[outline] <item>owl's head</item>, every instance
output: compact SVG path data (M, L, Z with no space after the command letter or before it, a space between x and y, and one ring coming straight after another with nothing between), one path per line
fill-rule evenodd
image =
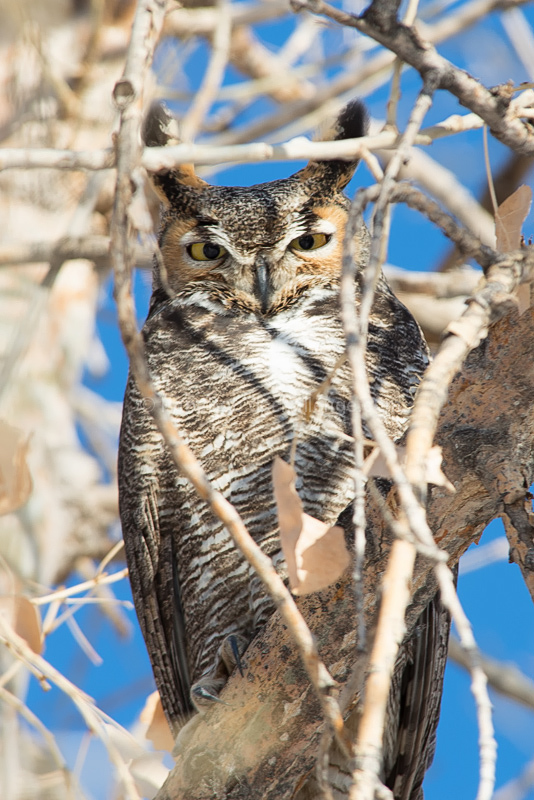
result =
M263 315L272 315L292 304L313 287L331 287L339 280L344 233L349 202L343 192L359 161L312 161L303 169L287 178L249 187L220 187L209 185L196 175L191 164L160 171L153 176L155 186L166 206L159 237L159 243L170 290L187 304L204 306L220 313L241 310ZM343 109L332 127L331 139L343 139L364 136L367 130L367 115L362 102L353 101ZM148 146L164 145L171 139L173 120L161 104L151 108L144 129L144 138ZM156 266L154 289L161 289L159 271Z

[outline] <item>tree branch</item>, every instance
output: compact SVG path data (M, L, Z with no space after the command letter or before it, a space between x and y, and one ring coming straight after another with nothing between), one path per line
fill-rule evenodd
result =
M335 684L319 656L314 639L289 591L275 569L270 558L266 556L250 535L235 508L211 485L200 463L173 424L163 397L156 392L148 368L144 352L142 337L137 330L133 300L131 292L130 270L133 262L133 244L135 231L128 210L132 195L131 176L141 160L140 134L141 128L140 100L143 88L143 78L150 64L162 21L162 7L157 0L145 0L138 7L124 75L115 86L114 97L121 114L117 143L117 189L111 228L112 236L111 252L114 264L116 284L116 297L121 334L130 359L130 366L138 387L179 471L189 479L201 498L207 502L216 516L224 523L236 546L256 572L266 587L290 632L317 697L325 719L334 732L339 746L347 755L350 750L350 742L337 701L332 692Z
M293 0L292 5L296 10L305 9L332 19L343 25L354 28L371 37L387 48L403 61L416 69L424 80L432 79L438 88L447 90L457 98L459 102L483 119L497 139L518 153L529 155L534 154L534 130L528 122L523 122L509 111L514 88L507 84L488 90L478 81L440 55L432 44L419 35L416 27L406 27L402 23L392 22L390 14L374 13L376 0L361 17L344 12L320 0Z
M503 663L484 654L480 654L480 662L488 679L488 683L494 690L534 711L534 682L525 675L513 664ZM469 661L465 652L456 638L451 636L449 643L449 658L455 663L469 670Z

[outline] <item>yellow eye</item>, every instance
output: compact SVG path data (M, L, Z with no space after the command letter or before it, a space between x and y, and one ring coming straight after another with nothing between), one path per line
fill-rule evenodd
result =
M318 233L314 234L305 234L293 240L290 244L290 248L296 251L309 251L317 249L325 245L330 239L330 235L322 233Z
M209 243L197 242L188 246L187 249L190 256L197 261L210 261L217 260L223 257L227 252L224 247L214 243Z

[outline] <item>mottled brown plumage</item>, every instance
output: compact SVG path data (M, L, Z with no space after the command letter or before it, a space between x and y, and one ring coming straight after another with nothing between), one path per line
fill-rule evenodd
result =
M214 187L199 180L189 166L159 173L153 180L166 202L159 240L164 269L155 264L153 297L143 333L150 372L174 422L204 466L215 487L235 505L252 534L283 573L270 471L275 454L287 459L294 435L298 432L295 466L299 477L298 489L306 512L332 525L351 503L353 492L349 366L338 369L327 397L322 397L310 421L303 424L301 411L305 401L330 372L345 347L338 299L342 244L349 200L342 193L357 164L336 161L312 163L288 179L246 188ZM166 714L175 732L192 711L191 690L198 703L221 688L233 666L227 638L235 634L241 651L274 610L258 579L234 547L227 532L176 469L131 377L126 391L119 454L120 509L134 600ZM391 696L383 777L399 797L416 799L434 739L448 626L436 599L425 611L411 640L402 648ZM399 440L406 427L415 389L427 362L427 350L416 322L381 278L370 318L367 362L373 396L390 435ZM337 120L337 138L360 136L365 132L365 112L359 103L351 103ZM162 144L168 137L169 120L160 109L150 117L145 133L148 144ZM357 264L363 266L369 254L366 232L357 241Z

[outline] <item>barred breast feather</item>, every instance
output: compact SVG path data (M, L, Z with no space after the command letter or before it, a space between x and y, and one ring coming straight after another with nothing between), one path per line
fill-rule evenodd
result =
M199 306L183 308L177 299L156 306L143 331L150 371L175 424L202 463L211 481L237 508L255 539L275 558L280 551L270 472L275 454L287 459L294 435L298 437L296 468L299 479L298 489L306 512L332 525L351 500L353 489L349 371L345 365L334 377L328 397L318 407L310 422L305 424L304 406L314 389L329 375L345 346L338 308L338 292L333 289L316 290L317 298L307 297L300 305L260 324L254 315L214 313ZM165 628L172 630L172 588L176 581L187 601L183 606L190 684L211 668L219 642L231 631L251 636L273 608L235 549L228 534L186 480L177 473L131 378L126 393L119 466L124 483L121 504L122 523L147 532L135 542L144 549L141 558L150 558L157 581L162 583L161 603L168 615ZM412 320L404 308L385 288L380 301L391 316L391 326L370 325L369 358L373 389L390 433L397 439L404 429L416 382L406 386L404 340L396 332ZM175 718L191 709L185 686L184 696L175 698L172 713ZM422 370L427 359L424 349L413 354Z

